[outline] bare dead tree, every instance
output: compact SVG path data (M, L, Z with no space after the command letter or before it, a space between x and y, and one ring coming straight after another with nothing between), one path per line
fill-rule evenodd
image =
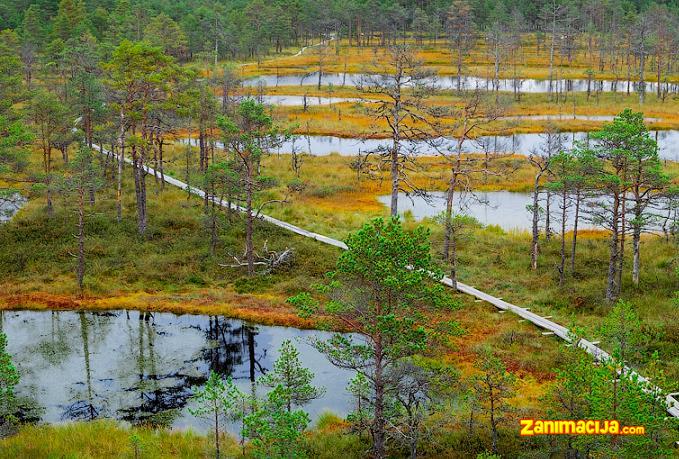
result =
M451 169L446 194L445 224L443 254L445 260L450 263L450 277L455 289L457 280L457 237L454 221L453 208L456 191L471 191L474 187L474 182L480 177L485 177L496 172L490 169L490 160L498 158L499 153L479 155L465 155L465 144L482 129L503 114L503 108L483 95L482 91L478 88L463 98L463 106L459 109L454 111L453 118L457 120L449 129L449 133L455 138L453 147L444 143L440 145L434 145L439 154L445 159Z
M540 194L542 190L543 181L550 172L550 166L551 158L562 149L562 136L552 130L543 135L543 143L540 148L535 149L529 154L528 161L532 165L536 172L534 178L532 196L532 203L528 208L532 215L531 265L531 269L536 270L538 265L539 245L539 239L540 235L539 226L540 214L544 212L546 216L545 227L546 239L551 231L549 217L550 211L549 206L550 196L549 189L546 193L546 205L544 210L540 205Z
M455 56L457 91L462 91L462 77L463 63L464 59L474 47L476 39L476 33L473 12L471 6L467 0L454 0L448 11L447 20L447 27L449 40Z
M550 99L555 88L554 83L554 72L555 52L563 25L567 9L565 5L555 0L551 0L545 5L540 13L540 17L544 24L544 28L548 30L550 35L549 54L549 86L548 91L550 94Z
M391 146L378 148L372 155L388 167L391 181L391 216L398 215L398 195L400 191L418 191L408 179L408 168L413 166L415 159L415 146L418 141L427 139L431 136L437 109L425 104L425 100L436 91L434 74L431 70L425 69L407 45L395 45L388 48L386 52L387 62L387 74L376 62L357 83L358 90L368 98L380 97L380 101L369 106L368 110L376 121L386 124L386 128L378 126L379 131L373 134L387 134L391 140Z
M639 100L640 104L644 104L646 88L645 74L646 60L650 52L650 46L649 42L652 31L652 17L648 14L644 14L639 16L633 28L632 45L632 49L639 62L638 75L638 86L637 90L639 94Z
M269 274L288 266L293 262L294 256L294 250L287 247L282 251L278 252L268 249L268 241L266 241L262 249L262 256L259 252L254 252L254 257L253 266L263 266L262 274ZM235 263L231 264L220 264L218 266L232 268L249 267L248 256L245 252L242 257L232 256Z

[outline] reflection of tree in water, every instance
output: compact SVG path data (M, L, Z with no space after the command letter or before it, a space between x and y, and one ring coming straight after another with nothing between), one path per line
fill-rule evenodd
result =
M128 315L126 316L130 340L131 360L134 364L133 375L134 382L132 386L122 389L134 394L131 405L118 410L122 419L137 424L145 423L154 424L170 424L174 417L171 411L181 404L183 399L181 376L177 373L170 373L164 374L158 371L159 366L163 367L162 359L157 355L155 342L158 334L152 313L138 312L138 319L135 326ZM159 415L163 413L168 414L163 421Z
M254 345L255 337L258 333L257 328L241 323L234 328L234 321L217 316L209 316L208 327L205 331L209 346L204 349L202 353L202 357L208 364L208 369L205 375L211 370L223 375L233 375L235 367L243 364L243 355L246 347L248 351L248 359L253 360L250 356L254 356L254 352L250 353L250 343L254 351Z
M244 363L243 357L247 352L248 366L248 378L254 382L257 372L263 374L267 371L260 362L267 354L267 349L263 350L260 356L256 353L256 338L259 332L256 326L239 322L238 326L234 327L235 321L219 316L209 316L209 322L206 337L210 345L203 350L203 359L209 364L202 382L206 380L210 370L225 376L234 376L234 369Z
M14 414L20 423L36 423L40 421L45 408L40 403L34 396L27 396L16 393L16 412ZM5 311L0 310L0 333L4 333L5 321ZM19 362L31 357L24 357L21 354L17 355L15 353L12 357L14 362ZM20 376L23 378L29 374L24 369L20 369ZM36 388L33 384L29 393L34 395L37 391ZM30 351L28 354L30 356Z
M262 375L267 371L260 363L260 359L266 358L267 350L263 349L262 355L257 356L255 350L256 345L255 338L259 332L255 326L245 324L242 328L241 339L241 343L245 342L247 344L249 365L249 379L253 384L255 381L257 369Z
M78 312L84 360L84 382L85 390L84 394L76 394L76 401L65 408L61 418L71 420L91 420L95 419L103 414L103 401L95 394L92 381L90 346L90 338L89 323L83 311ZM95 314L92 319L95 324L95 330L100 323ZM100 332L98 336L103 336Z
M242 325L238 322L220 317L208 317L207 327L200 326L196 327L205 334L206 343L195 356L181 363L172 360L168 362L158 356L156 349L155 342L159 334L154 322L150 321L148 315L141 313L136 327L131 327L128 319L128 331L130 338L130 356L134 356L133 384L123 390L134 393L133 402L119 410L119 417L134 424L170 424L185 406L192 394L191 387L203 385L207 379L210 369L224 375L231 375L236 367L244 363L244 352L248 352L250 375L253 380L256 371L264 371L255 352L255 338L258 332L255 326ZM166 372L169 366L172 370Z
M21 401L20 418L28 421L87 420L109 416L132 422L169 425L179 416L184 416L183 409L189 402L193 387L203 385L212 370L239 380L241 385L255 379L266 371L268 341L257 327L224 317L155 315L125 311L100 313L56 312L38 312L0 313L0 331L4 325L15 343L13 353L23 374L19 396L37 398L44 408L29 400Z
M76 336L68 332L63 326L60 313L52 310L51 315L51 324L49 337L37 343L37 352L50 364L56 366L66 361L74 350Z

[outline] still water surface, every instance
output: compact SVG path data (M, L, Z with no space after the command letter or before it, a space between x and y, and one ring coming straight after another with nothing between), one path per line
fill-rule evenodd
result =
M591 92L605 92L634 93L639 89L638 81L614 80L560 79L549 80L529 79L514 80L510 79L500 79L496 82L491 78L464 76L462 80L462 89L479 89L494 90L497 84L497 90L512 92L516 89L525 93L545 93L550 91L550 84L552 92L586 92L588 87ZM318 71L306 74L299 74L279 76L273 75L265 75L245 80L242 84L247 87L266 86L312 86L318 84ZM367 75L360 73L323 73L321 80L321 85L346 86L356 86L366 80ZM457 89L457 78L453 76L439 76L428 82L442 89ZM657 90L657 82L645 82L645 92L652 93ZM663 84L662 89L668 92L675 93L679 88L677 84Z
M526 206L532 205L532 193L502 191L476 192L458 193L454 196L453 210L454 214L472 217L484 225L495 225L507 231L532 231L532 214ZM399 193L398 205L400 214L408 212L417 220L436 217L443 214L446 207L445 192L429 192L426 197L418 196L408 196L404 193ZM582 201L580 206L578 229L602 229L592 224L588 216L595 202L602 202L603 197L591 198ZM561 197L557 195L551 195L550 202L551 230L561 232ZM574 215L574 204L572 200L567 199L566 231L573 229L575 220ZM662 225L666 223L663 218L659 215L657 219L648 223L648 231L662 231ZM546 192L541 192L538 203L541 209L546 209ZM386 207L390 206L390 195L378 196L379 201ZM540 229L544 228L544 214L540 219ZM666 211L656 213L664 215Z
M26 202L25 198L19 194L15 194L17 193L7 196L0 196L0 223L8 221L21 209Z
M358 154L389 147L391 143L389 139L374 139L344 138L332 136L311 136L297 135L284 142L274 153L289 153L293 150L317 156L323 156L335 153L345 156L354 156ZM468 153L489 152L514 152L518 154L527 155L545 145L545 134L533 133L525 133L502 136L486 136L466 141L463 147L463 151ZM663 159L674 161L679 161L679 130L651 131L651 137L657 140L659 148L659 156ZM424 141L402 142L402 148L406 151L421 155L436 155L438 150L449 151L455 151L455 139L435 139L431 141ZM562 148L567 149L573 146L574 141L585 141L590 133L585 132L561 133ZM198 146L197 138L179 138L180 143ZM216 142L218 148L223 146L221 142Z
M454 213L469 216L474 218L483 225L496 225L507 231L530 231L532 227L531 213L526 209L532 202L532 194L526 193L504 191L482 192L477 191L473 193L457 194L454 200ZM408 197L403 193L399 193L399 213L409 212L417 220L439 216L446 209L445 192L430 192L428 198L419 197ZM559 201L556 196L551 198L551 212L556 214L560 213ZM379 196L378 200L387 207L390 205L390 196ZM573 228L574 219L573 215L567 215L567 229ZM593 227L582 219L577 223L580 229ZM560 228L560 219L555 215L552 220L555 229ZM540 200L540 206L545 208L544 193ZM584 203L581 210L581 218L586 211Z
M209 429L208 421L192 416L188 411L193 386L200 386L205 382L210 370L231 376L243 392L264 395L264 388L253 386L252 381L271 369L283 340L292 339L299 351L301 362L315 373L315 384L326 388L325 396L303 407L313 419L328 410L344 416L351 408L351 399L345 388L352 374L334 367L308 343L310 338L327 338L331 333L291 328L255 325L238 320L215 316L156 313L148 320L142 320L141 313L134 311L86 312L64 311L6 311L2 313L2 327L8 338L8 348L22 376L17 392L22 399L31 399L38 409L32 411L42 421L50 423L107 417L132 422L164 422L176 428L190 428L203 432Z

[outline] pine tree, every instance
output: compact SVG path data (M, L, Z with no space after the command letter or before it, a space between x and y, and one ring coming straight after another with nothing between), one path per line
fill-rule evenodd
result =
M11 355L7 351L7 337L4 332L0 332L0 436L6 434L12 427L16 421L15 415L17 410L16 401L14 390L19 381L19 373L12 361Z
M380 218L373 220L346 239L348 250L340 255L335 272L329 274L329 283L319 287L319 292L329 299L322 303L305 292L289 300L304 317L319 313L331 318L351 332L362 335L361 340L345 334L335 334L330 340L314 342L315 347L327 356L334 365L361 373L369 382L372 392L370 398L372 416L369 425L373 441L372 455L381 458L386 457L389 394L398 389L400 380L394 373L395 367L404 359L424 351L435 341L445 342L450 333L457 330L455 323L447 320L440 322L424 317L425 311L449 312L458 305L437 281L442 278L442 273L434 264L430 253L429 232L422 226L410 232L404 230L397 216L386 221Z
M278 385L267 394L266 400L258 404L254 411L244 418L244 436L249 438L254 449L254 457L265 459L274 458L300 458L305 457L302 443L303 439L302 434L310 422L308 414L301 410L287 410L287 403L288 395L282 385Z
M312 386L314 375L310 370L302 366L299 357L299 352L294 346L290 340L284 340L279 350L280 355L274 364L273 370L258 380L261 384L271 387L282 386L282 391L281 395L284 399L286 404L287 410L291 411L292 406L301 406L323 395L325 389Z
M245 395L236 387L231 378L223 380L221 376L212 370L203 388L193 388L194 394L192 398L196 406L188 409L190 413L195 416L207 416L212 422L215 435L215 443L216 457L220 458L220 421L225 418L232 419L237 419L241 412Z

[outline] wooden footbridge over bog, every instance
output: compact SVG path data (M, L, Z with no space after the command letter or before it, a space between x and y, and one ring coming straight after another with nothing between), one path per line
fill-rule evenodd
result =
M569 329L546 318L532 312L527 308L523 308L505 301L458 281L456 290L491 304L502 311L509 311L532 323L538 327L545 330L544 334L553 334L568 342L573 341ZM347 246L344 242L316 233L307 230L267 215L260 215L259 218L266 222L299 235L316 240L322 243L346 250ZM186 183L165 174L160 174L151 167L144 166L147 172L156 176L161 176L165 182L205 199L205 192ZM589 353L598 361L605 361L612 357L593 342L580 338L576 344L581 348ZM679 392L666 395L666 407L669 414L679 419ZM625 373L630 376L635 375L639 381L647 383L650 391L660 391L648 379L638 374L634 370L627 368ZM208 200L213 202L220 206L225 208L229 206L227 202L214 197L208 196ZM453 284L449 277L444 277L440 282L452 288ZM101 147L94 145L102 154L111 155L109 151ZM231 208L240 212L245 212L244 208L231 204ZM130 158L125 158L125 163L131 163Z

